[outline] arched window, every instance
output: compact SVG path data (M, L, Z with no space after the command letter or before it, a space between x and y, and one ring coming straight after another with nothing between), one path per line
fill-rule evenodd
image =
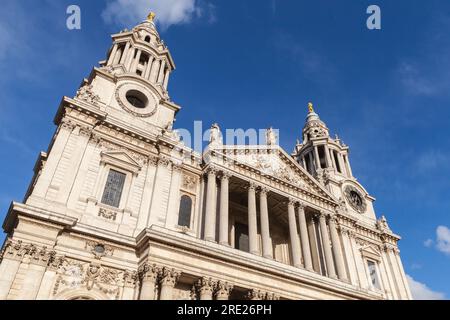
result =
M150 43L151 39L150 36L146 36L144 41Z
M178 226L191 228L190 227L191 216L192 210L192 205L193 203L192 198L186 195L181 196L179 213L178 222Z

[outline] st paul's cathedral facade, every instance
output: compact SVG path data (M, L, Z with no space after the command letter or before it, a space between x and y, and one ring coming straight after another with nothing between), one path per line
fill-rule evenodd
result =
M399 236L392 232L384 216L377 219L373 206L374 199L354 177L350 166L349 149L340 139L330 137L329 130L310 104L302 136L291 155L279 147L271 129L267 130L265 143L257 145L224 145L218 124L212 126L210 143L202 155L184 145L173 126L173 120L181 108L169 98L167 89L169 77L175 66L168 48L160 38L153 21L154 15L130 31L126 30L112 36L113 44L107 56L82 84L74 98L64 97L54 120L57 128L47 152L41 152L34 168L34 176L22 203L12 203L3 225L7 237L0 253L0 299L57 300L93 299L104 300L200 300L412 299L398 250Z

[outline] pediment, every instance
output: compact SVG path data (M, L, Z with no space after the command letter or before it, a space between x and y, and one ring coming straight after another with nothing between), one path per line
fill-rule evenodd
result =
M364 245L360 250L363 257L364 257L378 261L381 260L380 252L372 245Z
M229 159L231 158L235 161L250 167L258 171L262 175L273 177L293 186L307 191L313 194L319 195L331 201L336 202L336 200L327 189L326 189L315 179L289 155L279 146L219 146L213 149L215 153L223 153Z
M107 152L101 152L101 161L110 165L119 167L125 170L135 173L139 172L142 166L136 161L128 154L124 151L111 151Z

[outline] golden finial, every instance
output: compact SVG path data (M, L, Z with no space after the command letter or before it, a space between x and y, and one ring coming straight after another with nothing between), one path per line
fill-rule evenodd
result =
M308 104L309 113L313 113L314 111L313 104L314 103L310 102Z
M150 12L148 16L147 15L147 20L151 22L154 21L154 20L156 16L157 15L153 12Z

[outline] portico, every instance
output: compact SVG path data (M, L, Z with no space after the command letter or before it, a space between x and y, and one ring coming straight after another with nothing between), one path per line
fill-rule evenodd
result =
M272 185L273 179L265 184L264 175L242 176L242 170L234 172L228 168L223 170L223 165L210 163L205 175L206 197L203 228L204 239L270 259L336 279L348 281L347 271L344 264L336 215L328 206L324 208L317 204L305 200L307 192L300 197L292 196L299 193L298 187L289 188L286 184L286 191Z

